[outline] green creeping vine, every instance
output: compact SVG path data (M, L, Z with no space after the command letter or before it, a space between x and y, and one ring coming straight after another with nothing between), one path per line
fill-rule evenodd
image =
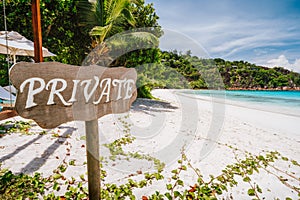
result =
M122 147L129 144L133 143L136 138L130 134L130 128L132 125L127 122L126 119L130 117L127 115L123 118L125 119L119 118L118 119L123 127L123 137L117 139L111 143L105 144L104 145L105 147L109 149L110 153L109 159L113 160L114 162L117 158L120 159L130 160L131 158L142 160L146 160L154 163L155 168L159 171L157 172L162 172L164 167L165 167L165 164L160 161L160 160L149 155L141 154L138 152L125 152ZM102 159L103 161L106 159Z
M300 198L300 188L287 183L288 179L282 176L279 176L269 170L270 167L282 173L286 176L296 181L295 185L299 185L300 179L291 174L277 168L272 163L281 158L284 162L289 160L285 157L281 156L279 152L269 152L264 155L255 156L250 153L246 153L245 158L241 160L236 155L237 162L231 165L227 165L220 175L216 176L210 175L210 180L204 181L203 177L199 169L193 167L190 161L186 157L184 153L182 155L182 159L178 160L179 166L178 168L171 171L173 175L172 177L173 183L167 184L166 187L168 191L164 195L168 200L177 199L217 199L217 196L228 191L228 186L233 187L238 185L236 178L237 176L241 177L243 181L248 183L250 187L248 190L248 195L257 199L263 199L260 195L262 196L262 190L257 183L252 183L251 176L255 172L259 173L259 170L264 170L277 178L286 186L293 190ZM189 186L189 189L181 189L186 187L183 180L180 179L180 172L191 169L197 175L197 182L193 186ZM156 196L162 194L156 193L148 199L161 199ZM293 160L289 163L299 167L298 163ZM287 200L292 198L286 197ZM228 198L233 199L233 196Z
M238 185L235 177L241 177L243 181L249 184L248 195L254 199L262 199L263 192L259 185L251 180L251 176L254 172L258 173L262 170L265 170L272 175L276 176L283 184L294 191L300 196L300 188L292 185L287 182L287 177L296 181L295 185L299 185L300 179L293 175L276 168L273 164L276 160L282 160L288 162L289 165L293 165L299 168L299 164L294 160L289 160L285 157L281 156L279 152L269 152L264 155L255 156L248 153L244 159L239 159L236 163L227 166L220 175L216 176L210 175L209 180L205 181L199 169L193 167L190 160L183 153L181 158L178 162L178 167L171 171L171 183L166 184L165 188L166 192L162 191L156 191L152 194L148 196L144 196L141 198L145 200L176 199L188 199L192 200L203 199L217 199L219 195L227 192L229 187L234 187ZM1 170L0 175L0 199L38 199L42 198L47 200L58 199L56 200L66 199L75 200L87 199L87 188L82 185L87 183L83 175L80 182L73 177L66 179L63 174L69 165L65 164L59 166L49 178L44 178L38 173L32 176L21 174L16 175L7 170ZM102 185L101 188L101 199L139 199L142 197L135 197L133 191L138 188L146 188L157 181L165 179L160 171L153 173L144 173L144 179L137 181L129 178L126 183L119 185L112 183L105 183L106 172L102 169L101 174ZM184 171L192 170L196 174L197 180L192 186L188 185L181 179L180 174ZM278 176L267 168L277 169L284 173L286 177ZM65 185L67 189L64 195L60 196L55 196L55 191L59 191ZM286 200L292 199L286 196ZM230 195L229 199L234 199Z
M18 133L29 134L29 131L31 127L31 123L30 122L20 121L14 121L16 122L10 121L8 121L3 124L0 124L0 130L1 136L4 136L5 134Z
M24 198L35 199L43 195L45 191L45 186L48 181L44 178L42 178L40 174L36 173L32 176L21 174L16 175L11 172L12 171L6 170L1 170L0 173L0 199L26 199Z
M22 121L6 121L5 123L1 124L0 125L0 138L6 135L6 134L19 133L27 135L38 134L42 135L48 133L44 130L37 133L35 132L31 132L31 128L34 123L33 121L24 121L20 120Z
M276 166L276 162L284 162L287 166L296 168L300 167L299 163L295 160L286 157L275 151L267 152L257 155L242 151L229 145L215 142L233 151L235 156L236 162L225 167L218 176L210 175L207 181L204 179L200 169L194 167L183 151L181 158L178 162L178 167L172 170L170 179L164 176L164 164L159 160L148 155L142 155L137 152L125 152L122 147L131 143L136 139L130 133L130 124L120 118L119 120L123 125L123 130L124 136L104 146L109 149L111 156L108 158L101 158L101 199L131 199L154 200L161 200L166 199L171 200L175 199L190 200L200 200L224 198L233 199L232 195L228 195L228 187L235 187L239 184L237 180L241 180L248 184L247 195L254 199L264 199L263 195L265 191L252 179L253 174L263 171L267 172L269 176L274 176L282 183L283 187L287 187L294 192L300 197L300 179L295 173L284 170ZM10 171L5 169L0 169L0 199L17 199L74 200L88 200L88 192L86 187L87 181L84 175L80 175L79 179L72 177L67 179L64 174L69 166L78 164L73 159L68 162L64 162L54 170L52 175L46 178L42 177L39 173L35 173L33 176L21 174L14 174ZM135 175L127 176L125 184L106 183L107 173L103 165L106 159L118 159L143 159L154 162L157 171L153 173L144 172L142 180L133 180L131 177ZM135 189L142 188L146 189L149 186L164 180L171 180L159 191L153 191L153 193L147 196L137 197L134 194ZM194 184L186 183L182 178L182 172L192 172L196 177ZM12 133L12 130L27 130L29 125L21 123L16 123L16 127L9 129ZM57 192L63 188L67 188L63 195L57 197ZM142 172L135 174L140 176ZM285 199L290 200L290 196ZM242 155L241 159L238 155Z

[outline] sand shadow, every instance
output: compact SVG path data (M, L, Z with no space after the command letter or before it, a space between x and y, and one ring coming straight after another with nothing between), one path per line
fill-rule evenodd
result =
M68 139L68 136L72 134L76 129L77 128L69 127L59 127L62 128L67 128L67 130L58 138L44 151L40 157L37 157L30 161L26 166L21 169L21 173L32 173L36 171L42 167L46 162L49 157Z
M174 106L170 103L165 101L148 99L142 98L138 98L132 105L131 110L136 111L142 112L149 115L154 115L150 113L152 112L161 113L170 112L174 112L172 111L179 108L175 106Z
M13 157L26 148L38 140L44 136L45 135L38 135L38 136L31 140L25 144L19 147L14 151L11 153L0 158L0 162L4 162L4 161L9 159Z

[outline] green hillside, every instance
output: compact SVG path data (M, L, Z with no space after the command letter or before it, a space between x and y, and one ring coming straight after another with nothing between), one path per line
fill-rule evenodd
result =
M211 87L216 88L216 86L210 85L207 83L207 79L212 85L216 79L217 80L218 73L213 69L218 69L219 73L221 75L225 89L252 89L256 90L263 89L278 89L276 90L288 89L293 90L300 89L300 74L288 70L282 67L269 68L252 64L246 61L227 61L219 58L213 59L203 59L193 56L189 53L185 54L179 54L175 51L171 52L162 52L161 57L161 61L167 66L175 69L186 78L192 89L202 89Z

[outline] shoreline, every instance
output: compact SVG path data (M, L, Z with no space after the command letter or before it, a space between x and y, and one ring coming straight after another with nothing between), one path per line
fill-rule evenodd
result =
M286 110L279 109L279 111L278 112L278 108L284 107L282 106L267 105L267 107L266 108L264 103L264 105L260 107L256 104L252 102L250 103L245 101L241 101L229 99L227 99L225 94L224 93L224 98L219 98L214 96L212 97L196 95L191 93L189 94L178 91L178 94L181 95L189 96L189 97L201 100L210 102L212 101L216 103L225 103L223 104L234 106L243 108L252 109L259 111L266 112L270 112L276 114L280 114L288 116L299 117L300 117L299 111L294 113L288 111L292 111L290 107L287 111L288 112L283 112ZM190 91L188 90L187 90L185 91Z
M233 91L300 91L300 87L291 88L291 87L272 88L246 88L234 87L232 88L219 88L217 89L213 88L207 89L209 88L192 89L190 90L196 90L194 91L201 90L216 90Z
M294 130L300 130L299 117L294 117L237 106L210 102L209 98L205 100L176 94L176 90L168 90L158 89L151 92L159 100L138 99L133 105L129 113L105 116L99 119L100 140L101 144L109 143L120 137L124 136L124 121L132 124L129 132L137 139L124 147L124 151L132 151L155 157L166 163L166 167L163 173L166 179L144 189L140 189L133 191L138 198L144 195L151 195L157 190L163 191L171 176L169 172L178 166L176 160L180 158L183 141L189 142L185 153L191 161L194 167L199 168L205 179L209 179L209 174L216 175L220 174L226 165L236 163L235 154L228 146L233 146L243 151L247 151L255 155L269 151L279 151L283 155L299 162L300 148L300 134L294 134ZM1 168L10 168L14 173L22 172L31 174L36 171L40 172L45 176L51 175L56 167L65 162L67 163L71 160L75 160L76 166L69 166L64 175L65 177L78 176L85 173L86 168L84 164L86 158L84 134L84 123L76 121L64 124L55 129L47 130L48 134L42 135L31 134L33 135L11 134L0 138L0 159L2 164ZM135 159L129 160L119 160L113 161L108 159L104 167L108 175L106 182L120 183L129 178L140 180L144 175L135 172L139 171L144 172L155 170L152 162ZM254 179L261 187L263 191L262 197L269 199L279 198L283 199L288 196L292 198L297 198L297 194L293 193L289 188L285 188L281 182L272 176L262 172L254 175ZM241 181L236 188L228 188L229 192L217 197L226 198L231 195L236 199L250 198L247 194L248 186ZM183 174L182 179L187 182L186 188L197 181L193 172ZM299 168L288 167L285 163L276 163L283 169L292 172L298 177L300 173ZM102 156L109 157L109 150L102 145L100 151ZM42 130L37 126L33 126L34 131L38 132ZM6 120L25 120L19 117ZM61 137L52 137L56 133Z
M238 88L226 88L225 90L233 91L238 90L243 90L248 91L246 90L253 91L300 91L300 87L287 87L271 88L242 88L236 87Z

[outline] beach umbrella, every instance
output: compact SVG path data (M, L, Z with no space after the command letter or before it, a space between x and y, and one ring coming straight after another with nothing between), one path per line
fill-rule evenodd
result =
M3 101L15 101L15 95L11 94L10 92L6 90L2 87L0 85L0 102Z
M34 43L30 40L29 40L17 32L13 31L7 32L7 34L6 35L6 31L0 31L0 54L7 54L7 53L13 56L14 63L16 63L16 55L23 56L29 56L34 57ZM56 55L52 53L47 49L43 47L42 49L43 51L43 57L45 57L56 56ZM8 48L8 53L7 51Z
M9 92L13 94L17 94L17 91L15 87L11 85L6 86L2 87Z

